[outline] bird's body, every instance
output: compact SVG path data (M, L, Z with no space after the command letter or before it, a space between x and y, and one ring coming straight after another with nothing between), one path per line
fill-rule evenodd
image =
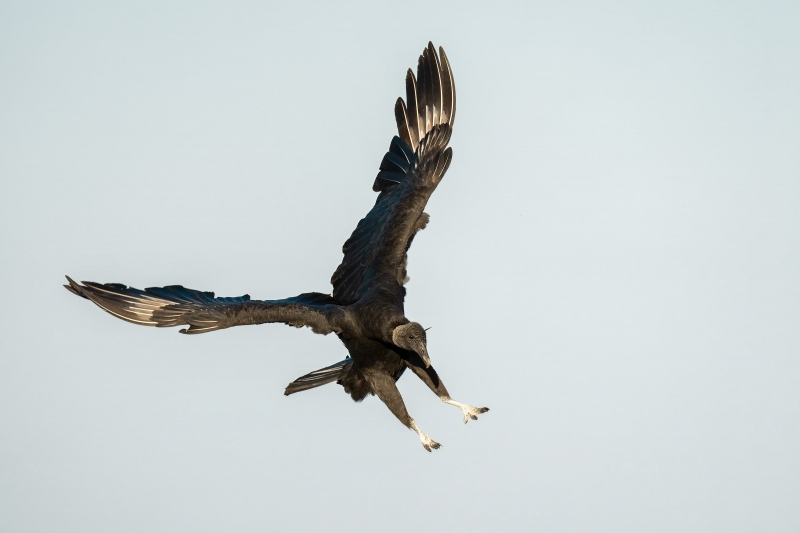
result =
M448 145L455 114L455 90L448 60L441 47L439 57L430 42L419 61L417 78L409 68L406 80L407 103L398 98L395 110L399 136L394 138L382 162L372 189L380 193L374 206L343 245L344 258L332 276L333 294L307 293L281 300L251 300L249 296L218 298L212 293L188 289L178 285L140 290L119 284L77 283L69 278L68 290L93 302L118 318L137 324L161 327L189 325L182 333L196 334L241 325L280 322L298 327L307 326L320 335L335 332L350 353L347 359L301 377L287 386L286 395L337 381L356 402L371 394L376 394L406 426L415 430L427 451L440 446L419 429L407 412L395 383L406 369L410 369L446 403L459 407L463 413L465 422L488 410L453 401L430 363L427 351L425 330L418 324L407 319L404 312L407 252L416 233L427 225L429 218L423 209L449 167L452 152Z

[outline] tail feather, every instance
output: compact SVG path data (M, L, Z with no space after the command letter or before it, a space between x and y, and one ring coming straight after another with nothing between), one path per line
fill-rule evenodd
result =
M287 396L294 393L314 388L336 381L341 380L347 373L352 363L352 359L348 357L344 360L334 364L309 373L296 379L287 386L285 392Z

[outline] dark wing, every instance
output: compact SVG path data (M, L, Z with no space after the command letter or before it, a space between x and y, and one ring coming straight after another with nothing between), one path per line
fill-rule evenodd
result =
M242 325L268 323L284 323L297 327L308 326L316 333L326 334L338 330L337 323L341 310L329 295L318 293L307 293L288 299L266 301L250 300L249 295L237 297L215 297L213 293L184 288L179 285L149 288L141 290L115 283L103 284L88 282L77 283L67 276L69 284L64 286L74 294L88 299L112 315L132 323L146 326L165 327L188 325L181 333L196 334Z
M416 232L425 227L428 217L423 211L428 200L448 168L453 152L447 147L451 134L456 105L455 88L449 63L443 49L437 54L431 42L419 59L417 78L409 68L406 79L407 103L398 98L395 108L399 137L394 137L380 167L372 189L380 193L374 206L343 246L344 258L332 277L333 297L345 304L350 304L360 299L372 288L385 287L400 288L399 294L401 298L404 293L401 287L406 278L406 253Z

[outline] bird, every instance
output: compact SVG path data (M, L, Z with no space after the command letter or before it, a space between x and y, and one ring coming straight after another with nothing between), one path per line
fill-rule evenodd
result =
M284 394L289 395L336 382L358 403L369 395L376 395L400 421L417 434L425 450L439 449L441 445L422 431L408 412L396 383L407 369L416 375L444 402L461 410L464 424L490 409L454 401L431 363L427 348L426 329L406 317L404 311L407 276L407 253L417 233L426 227L430 217L424 210L430 197L442 180L452 160L452 148L448 147L456 114L456 91L450 63L442 47L438 52L430 41L419 58L416 77L410 67L405 75L406 100L398 98L393 108L398 130L381 162L372 188L378 195L374 205L343 245L343 259L331 278L332 294L312 292L278 300L255 300L246 295L235 297L216 297L214 293L186 288L180 285L138 289L117 283L76 282L68 276L64 287L76 295L87 299L117 318L139 325L159 327L186 326L180 333L199 334L242 325L282 323L299 328L307 327L317 334L336 334L349 352L345 359L297 378L286 387Z

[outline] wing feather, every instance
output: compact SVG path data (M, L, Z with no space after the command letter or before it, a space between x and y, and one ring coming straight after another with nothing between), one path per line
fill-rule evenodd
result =
M78 283L67 276L69 284L65 286L70 292L88 299L109 313L121 319L135 324L159 327L190 326L179 331L189 334L203 333L240 325L268 323L284 323L297 327L307 326L317 333L325 334L338 330L339 308L336 302L331 296L319 293L307 293L281 300L251 300L249 295L234 297L215 297L214 293L194 290L178 285L149 288L142 290L115 283L101 284L93 282Z
M424 225L419 223L426 203L446 172L453 153L447 146L451 135L455 109L455 87L449 63L441 47L438 55L430 42L419 58L416 78L409 68L406 77L406 102L399 98L394 108L398 133L381 163L373 188L379 195L374 207L358 225L343 247L343 260L332 277L333 297L345 304L354 303L375 285L376 278L392 280L401 298L404 294L402 283L405 278L406 252L414 236Z
M420 123L419 104L417 98L418 93L416 80L412 70L408 68L406 79L406 89L408 104L408 117L410 121L411 141L410 145L412 152L416 150L420 141L424 136Z
M442 78L442 84L443 106L445 113L444 119L447 120L448 125L452 128L454 123L456 105L455 90L455 86L452 73L448 59L443 48L440 47L439 50L441 58Z
M395 116L398 126L399 136L404 143L409 146L414 146L414 141L412 141L412 134L406 105L402 98L398 97L395 106Z

